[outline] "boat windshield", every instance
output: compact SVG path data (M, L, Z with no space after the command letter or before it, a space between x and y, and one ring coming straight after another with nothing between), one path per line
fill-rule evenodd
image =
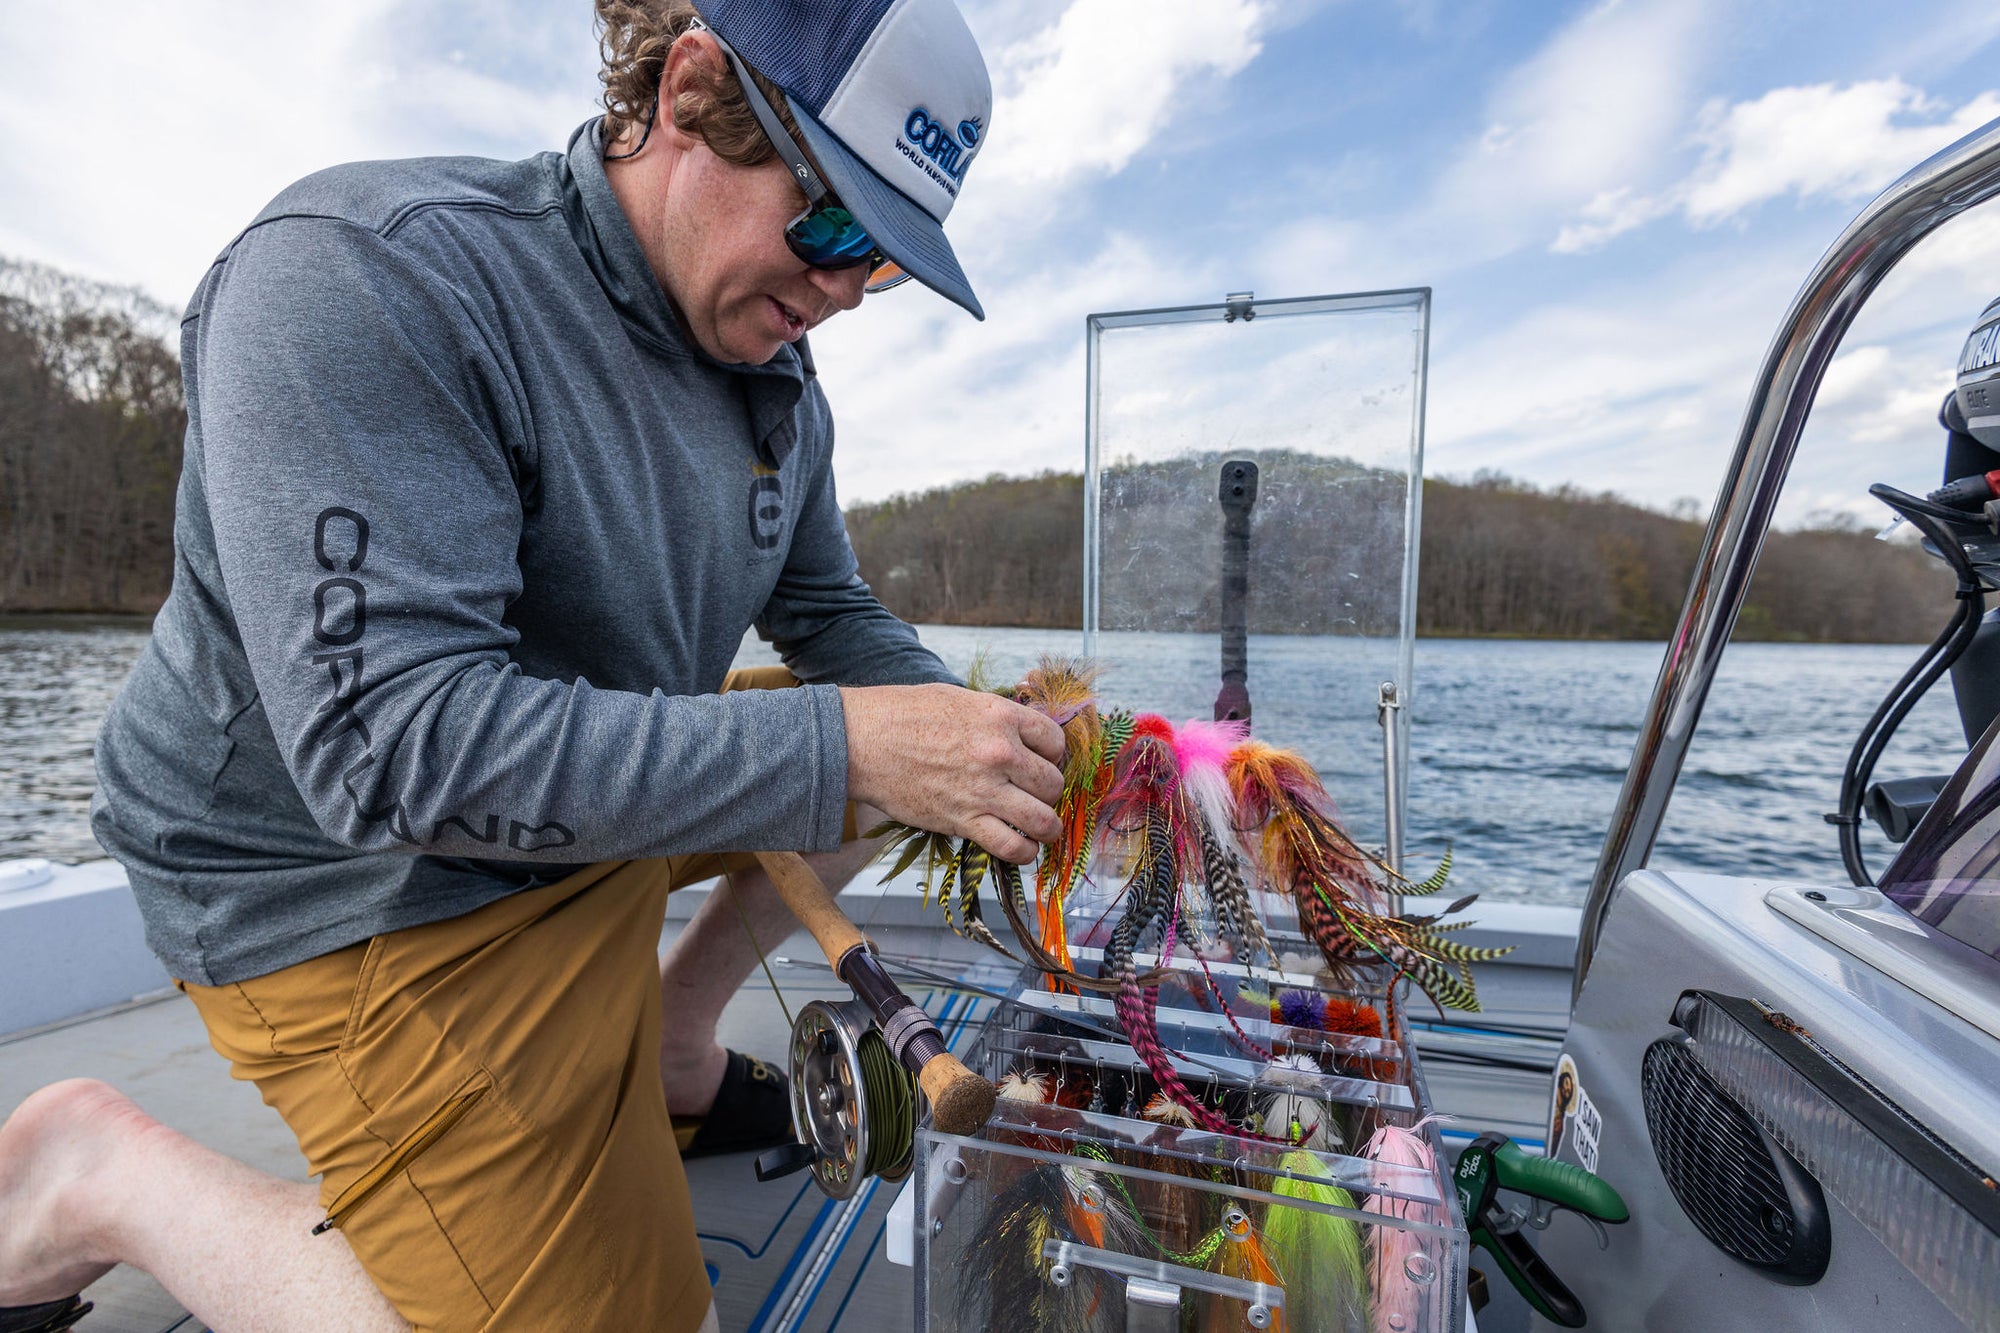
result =
M1881 878L1882 893L1934 928L1993 958L2000 959L2000 719L1979 740Z

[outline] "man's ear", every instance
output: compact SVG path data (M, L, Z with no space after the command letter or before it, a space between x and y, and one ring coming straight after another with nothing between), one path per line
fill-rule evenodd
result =
M714 36L703 28L693 28L683 33L669 50L660 82L662 104L659 111L670 114L672 97L676 94L692 90L701 91L720 86L728 62Z

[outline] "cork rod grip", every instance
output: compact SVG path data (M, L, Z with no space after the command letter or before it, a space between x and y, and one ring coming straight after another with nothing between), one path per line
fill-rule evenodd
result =
M818 876L795 852L758 852L757 856L789 909L812 934L835 971L869 1007L901 1061L915 1073L932 1109L932 1123L940 1132L966 1136L978 1130L990 1115L996 1098L992 1083L969 1070L944 1048L942 1038L920 1009L895 987L867 947L864 937L839 909Z
M757 852L757 858L776 886L787 907L815 938L830 965L837 967L841 958L851 949L865 944L861 932L844 916L814 870L795 851Z

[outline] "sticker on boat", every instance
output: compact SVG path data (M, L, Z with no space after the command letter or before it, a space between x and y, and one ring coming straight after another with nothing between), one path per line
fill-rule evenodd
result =
M1564 1053L1559 1062L1553 1088L1548 1139L1548 1153L1551 1158L1561 1156L1565 1150L1588 1171L1596 1172L1602 1119L1581 1080L1572 1056Z

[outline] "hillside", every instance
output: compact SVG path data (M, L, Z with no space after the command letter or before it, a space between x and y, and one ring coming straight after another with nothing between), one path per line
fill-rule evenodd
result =
M176 356L160 336L173 322L166 312L135 292L101 286L35 266L0 261L0 611L152 612L166 596L171 576L173 500L187 418Z
M1502 477L1484 476L1463 482L1427 479L1424 485L1417 628L1424 635L1631 639L1663 638L1670 632L1689 580L1703 527L1695 520L1662 514L1609 495L1541 489ZM1031 478L996 477L848 508L846 521L865 578L895 613L919 622L1062 627L1081 620L1083 487L1078 474L1051 473ZM1768 542L1736 633L1739 639L1864 642L1928 641L1951 614L1954 583L1946 569L1910 546L1884 544L1853 525L1774 533ZM1254 557L1264 581L1251 592L1252 631L1341 632L1330 613L1317 622L1299 608L1320 604L1326 516L1307 504L1267 509L1259 500ZM1345 489L1345 513L1400 509L1402 486L1331 464L1325 494ZM1160 593L1162 618L1200 595L1176 591L1170 579ZM1391 611L1395 589L1385 589L1358 616L1362 625ZM1214 623L1212 605L1181 616L1192 628Z

